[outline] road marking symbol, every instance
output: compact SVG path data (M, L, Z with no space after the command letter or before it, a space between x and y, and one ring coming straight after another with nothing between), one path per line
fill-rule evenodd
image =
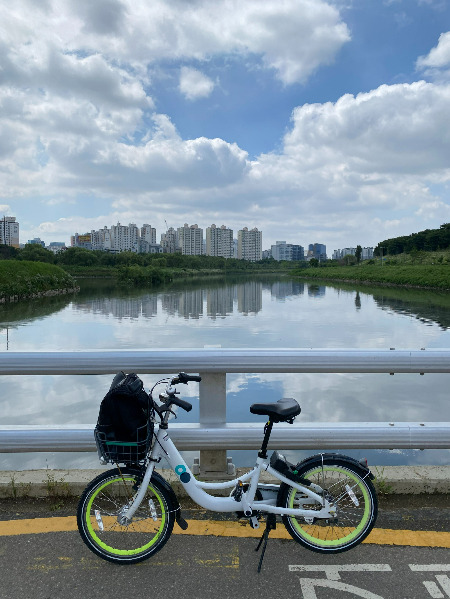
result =
M362 597L364 599L384 599L379 595L349 584L331 580L327 580L304 578L300 578L300 583L303 595L303 599L317 599L317 595L315 591L315 587L323 587L346 592L358 597Z
M423 584L433 599L445 599L445 597L450 598L450 578L445 574L436 574L435 577L437 582L431 581L423 581ZM427 565L410 564L409 567L414 572L450 572L450 564L425 564Z
M289 565L289 572L324 572L328 580L334 580L336 581L341 579L340 572L388 572L392 571L390 565L386 564L346 564L342 565Z

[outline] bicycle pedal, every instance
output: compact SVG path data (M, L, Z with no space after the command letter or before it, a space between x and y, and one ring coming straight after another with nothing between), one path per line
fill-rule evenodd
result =
M258 517L252 516L249 520L250 526L254 529L258 529L260 526L259 522L257 518Z

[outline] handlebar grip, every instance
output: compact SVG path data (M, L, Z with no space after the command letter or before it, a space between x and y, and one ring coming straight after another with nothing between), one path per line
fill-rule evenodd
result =
M201 381L201 377L196 375L189 375L186 373L182 372L178 374L177 378L177 382L183 383L184 384L190 381L200 382Z
M178 406L188 412L192 411L192 404L186 401L179 398L172 397L171 399L172 403Z

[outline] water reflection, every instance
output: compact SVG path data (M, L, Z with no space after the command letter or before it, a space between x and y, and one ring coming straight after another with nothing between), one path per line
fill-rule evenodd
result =
M7 326L11 328L15 328L22 325L27 322L37 319L41 319L61 311L70 304L74 296L65 295L67 296L57 296L37 299L25 302L16 302L0 304L0 326Z
M425 291L360 287L293 280L278 276L232 277L182 282L151 290L119 287L110 281L83 281L77 296L46 298L27 303L0 306L0 342L2 351L48 350L194 348L205 346L275 348L281 347L374 348L450 347L450 295ZM415 375L293 374L227 375L228 422L252 422L248 407L255 401L275 401L280 397L296 397L302 405L301 422L417 421L450 421L448 398L448 375ZM26 377L1 377L0 411L2 424L92 424L96 420L99 404L110 383L111 376L32 376ZM430 463L449 458L450 452L403 452L375 457L378 463L394 463L393 459L407 463ZM195 406L190 414L179 414L179 422L195 422L198 418L197 385L185 390ZM23 456L0 456L3 468L15 468ZM244 458L242 452L232 452L239 466L254 458L254 452ZM45 456L35 455L28 464L40 467ZM57 455L48 466L63 463L69 456ZM78 457L71 464L86 465L86 456ZM158 376L143 376L148 387ZM92 467L98 466L94 455Z
M370 286L369 285L359 286L355 284L337 283L327 281L326 286L308 283L308 295L318 297L324 296L327 288L329 292L333 289L338 295L348 294L354 297L354 305L357 310L362 310L364 297L372 298L378 308L384 311L412 317L427 325L432 324L437 324L444 330L450 329L450 292L420 289L411 289L392 287Z
M90 299L85 298L81 301L75 299L73 303L74 309L113 317L118 319L127 318L137 319L141 317L151 318L158 313L158 303L163 313L185 319L198 319L205 313L212 319L227 317L236 311L244 315L257 314L262 310L263 300L263 290L269 290L273 297L280 300L284 300L290 296L303 294L305 288L304 284L288 281L272 283L254 280L212 287L205 286L204 281L195 289L156 292L151 294L145 293L135 297L98 297Z
M308 295L311 297L321 297L325 296L326 291L326 287L324 285L320 285L313 283L315 284L309 284L308 287Z
M444 330L450 329L450 294L440 293L436 293L431 297L426 291L413 291L410 293L404 294L400 289L395 292L391 291L387 293L379 291L373 294L374 300L379 308L383 310L391 310L396 313L416 318L425 324L436 323Z
M151 293L141 293L136 297L127 297L122 294L111 297L84 298L80 301L75 299L73 303L74 309L111 316L118 319L125 318L137 318L142 317L151 318L158 313L158 305L165 314L186 319L198 319L204 314L213 319L226 317L236 312L244 315L257 314L263 309L263 292L268 291L273 298L279 301L284 301L290 297L303 295L306 289L311 297L321 297L325 295L326 286L309 285L288 279L271 281L266 279L217 284L211 286L204 282L197 283L198 287L181 290L170 290Z

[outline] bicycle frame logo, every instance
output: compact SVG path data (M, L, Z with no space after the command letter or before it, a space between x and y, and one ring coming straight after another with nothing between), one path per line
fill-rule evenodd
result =
M191 478L190 474L186 471L186 467L183 465L177 465L174 469L175 473L179 476L181 482L183 483L187 483L189 482Z

